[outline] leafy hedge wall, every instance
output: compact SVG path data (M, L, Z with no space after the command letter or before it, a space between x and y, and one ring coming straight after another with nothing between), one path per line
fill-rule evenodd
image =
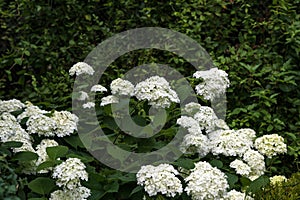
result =
M0 30L1 34L0 45L0 95L1 99L17 98L23 101L29 100L40 106L55 109L70 109L73 79L69 77L68 70L75 63L83 60L95 46L114 34L137 27L154 26L167 28L181 32L194 39L202 45L211 56L216 66L228 72L231 85L227 92L228 107L226 120L231 128L251 127L260 135L271 133L276 133L286 138L288 145L288 156L279 157L275 162L275 167L269 169L271 174L282 173L288 175L299 170L300 141L299 137L300 131L300 59L299 55L300 43L300 0L255 0L251 1L241 0L212 0L166 1L100 0L90 0L86 1L72 0L56 0L40 1L18 0L11 1L3 0L0 3ZM147 61L156 61L170 64L184 74L190 66L181 58L171 55L166 52L144 50L126 54L112 64L106 73L111 75L105 81L110 81L125 72L132 67Z

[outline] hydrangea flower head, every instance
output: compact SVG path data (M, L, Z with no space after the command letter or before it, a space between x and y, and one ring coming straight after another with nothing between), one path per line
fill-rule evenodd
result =
M114 95L123 96L121 95L128 96L132 96L134 91L134 86L130 81L121 79L122 78L118 78L114 80L113 80L110 85L111 91L112 94Z
M287 146L284 142L284 138L276 134L273 134L269 135L265 135L256 139L254 145L257 150L262 154L270 158L278 154L288 153L287 152Z
M37 134L40 136L47 136L47 137L51 136L55 136L55 129L57 128L55 120L49 117L42 114L38 114L30 116L26 123L27 127L27 130L29 134Z
M70 68L69 73L70 74L68 75L73 76L75 73L77 77L78 76L82 74L94 75L92 74L94 74L94 70L91 66L86 63L82 62L79 62L75 64Z
M154 196L158 193L164 194L168 197L173 197L177 195L175 194L181 194L183 190L182 187L180 180L175 176L178 175L178 171L174 169L174 167L168 164L161 164L157 166L148 165L144 166L143 165L136 175L137 179L137 184L143 186L145 190L149 195L150 196Z
M5 112L13 112L21 109L25 107L25 106L20 100L14 99L10 99L12 100L6 100L4 101L0 100L0 113Z
M56 128L55 132L58 137L62 137L67 136L71 134L75 131L77 130L78 117L70 112L66 111L54 111L52 118L53 119L55 120L56 124Z

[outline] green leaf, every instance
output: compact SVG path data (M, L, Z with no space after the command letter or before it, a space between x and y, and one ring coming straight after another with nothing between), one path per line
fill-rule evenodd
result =
M179 167L182 167L186 169L191 169L195 167L194 165L194 161L190 159L186 158L179 158L178 160L173 163L175 165Z
M142 186L138 186L134 188L130 194L129 197L138 192L142 191L143 189L143 187Z
M58 163L54 161L46 161L44 162L39 165L38 164L37 171L38 171L49 168L50 167L52 167L56 165Z
M18 152L13 156L12 160L24 161L28 161L35 160L39 157L38 156L36 153L29 151L21 151L23 152Z
M78 147L83 148L84 148L84 146L81 140L78 135L74 135L74 136L65 137L63 138L68 144L77 149Z
M251 182L247 190L247 193L255 193L262 189L264 187L269 184L269 177L265 176L262 176L257 179Z
M2 146L6 148L17 148L22 146L24 144L21 142L13 141L9 141L2 144Z
M22 65L22 58L15 58L14 60L15 64Z
M214 167L221 168L223 167L223 165L222 161L214 159L211 161L210 160L210 164Z
M234 175L235 174L226 173L227 177L228 185L229 183L230 188L233 188L236 182L237 184L238 181L238 176Z
M119 188L119 185L117 181L115 181L110 184L104 186L104 190L108 193L111 193L118 192Z
M55 160L58 158L62 157L66 155L68 151L68 147L64 146L55 146L51 147L48 147L47 146L46 151L50 159Z
M49 194L51 191L55 186L55 181L53 179L44 177L39 177L31 181L28 185L28 186L33 192L44 195L47 194Z
M27 200L47 200L47 198L30 198Z

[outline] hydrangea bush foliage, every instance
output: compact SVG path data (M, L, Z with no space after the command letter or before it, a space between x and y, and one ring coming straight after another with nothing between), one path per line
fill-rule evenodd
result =
M287 146L282 137L276 134L257 136L255 130L248 128L230 129L224 120L220 119L210 106L200 104L207 100L211 100L223 94L229 85L229 80L226 72L215 68L205 71L198 71L194 73L194 79L200 79L200 83L194 87L199 103L194 102L186 103L181 109L179 105L180 99L170 83L164 77L153 76L135 84L123 78L118 78L112 81L110 85L104 86L97 84L92 86L88 92L80 91L75 97L82 102L82 109L95 109L101 127L109 139L116 145L129 151L142 152L148 152L164 147L175 135L177 130L181 129L186 132L178 148L182 153L181 157L172 163L143 165L136 174L122 172L109 168L91 156L80 140L77 131L79 120L77 116L69 111L44 110L28 102L24 102L14 99L0 101L0 134L1 144L7 146L11 162L15 166L15 172L19 178L19 182L15 189L19 199L91 199L191 199L195 200L216 199L228 200L233 199L253 199L257 191L267 186L271 175L271 184L279 178L270 170L278 155L287 153ZM146 141L142 138L134 138L121 130L114 121L114 117L123 117L112 115L111 104L119 104L124 96L130 97L131 117L140 125L160 123L152 119L150 111L151 106L157 109L165 109L167 114L166 123L157 134ZM93 67L80 61L72 67L69 72L71 76L93 75L94 71ZM90 99L91 94L96 94L97 100L91 103Z

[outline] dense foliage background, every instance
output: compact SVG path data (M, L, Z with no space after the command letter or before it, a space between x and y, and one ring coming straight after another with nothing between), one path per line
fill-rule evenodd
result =
M250 127L260 135L276 133L284 137L288 146L288 154L277 158L269 172L275 174L279 173L289 176L293 173L299 171L300 139L300 55L300 0L255 0L251 1L241 0L208 0L170 1L96 0L81 1L77 0L53 0L41 1L19 0L10 1L0 0L0 99L7 99L16 98L24 101L28 100L44 108L61 110L66 109L71 110L71 96L73 80L68 74L69 68L78 61L82 61L95 46L114 34L137 27L154 26L168 28L183 33L197 41L211 56L216 66L228 72L231 85L227 92L227 123L233 129ZM121 75L134 66L151 61L169 64L186 76L192 76L193 70L182 58L159 51L143 50L124 55L110 66L106 73L110 75L102 81L107 83ZM9 180L13 182L17 180L13 175ZM118 192L117 188L111 192Z

